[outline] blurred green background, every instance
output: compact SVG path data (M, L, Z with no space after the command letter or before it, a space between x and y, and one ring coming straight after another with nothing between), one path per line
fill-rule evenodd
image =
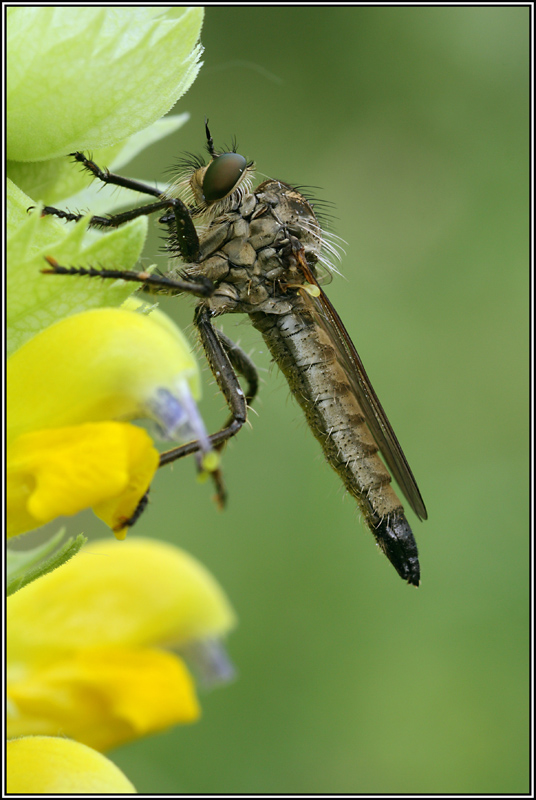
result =
M232 686L203 695L203 720L115 751L111 756L143 793L520 793L528 791L528 167L529 8L326 8L208 8L202 36L205 67L175 111L190 111L191 121L177 134L149 150L125 171L140 178L164 180L183 150L203 152L205 114L217 147L237 136L240 152L256 161L259 174L313 187L312 194L335 203L333 230L346 241L342 272L326 290L346 324L412 466L428 508L430 520L420 524L410 512L420 551L423 584L417 591L405 585L375 545L354 504L328 466L258 335L241 316L224 318L221 326L254 356L264 381L251 423L225 450L224 469L230 500L223 514L211 503L212 486L196 484L193 461L181 462L157 475L149 508L132 533L173 541L203 561L223 583L241 620L227 645L240 675ZM205 365L202 410L212 431L226 418L224 404ZM192 321L192 301L175 299L161 304L186 330ZM161 244L155 224L146 255L152 261ZM106 534L88 515L84 529Z

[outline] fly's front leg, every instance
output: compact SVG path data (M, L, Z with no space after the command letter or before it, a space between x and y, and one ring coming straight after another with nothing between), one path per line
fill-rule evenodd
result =
M100 167L82 153L78 152L71 154L77 162L81 163L86 170L103 183L129 189L136 192L156 197L157 201L128 211L106 216L92 216L90 222L91 227L104 228L116 228L128 222L141 216L147 216L158 211L171 209L174 226L172 232L174 249L179 252L183 259L187 262L196 262L199 257L199 242L198 235L187 206L178 198L165 196L156 188L135 180L118 175ZM65 211L49 206L45 206L42 211L42 216L52 215L67 221L79 221L84 215Z
M81 152L76 152L69 155L77 162L82 164L83 168L89 172L100 181L106 184L120 186L120 187L130 189L139 193L151 195L160 199L161 192L156 188L130 178L126 178L117 174L111 172L106 168L101 168L93 161Z

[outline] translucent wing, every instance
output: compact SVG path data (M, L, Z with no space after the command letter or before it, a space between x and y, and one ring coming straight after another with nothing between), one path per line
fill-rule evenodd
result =
M313 312L317 322L327 334L335 349L339 361L345 372L358 400L370 430L392 474L413 510L421 520L427 519L427 511L413 474L395 434L368 377L363 364L347 331L332 304L317 282L305 258L303 249L297 247L294 251L297 262L307 281L316 287L315 292L301 291L302 296Z

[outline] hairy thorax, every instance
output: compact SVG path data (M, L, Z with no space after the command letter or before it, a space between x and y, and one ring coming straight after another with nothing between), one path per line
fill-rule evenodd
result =
M250 314L260 312L279 315L289 313L296 305L296 288L304 284L305 278L292 257L289 236L297 238L303 247L308 264L314 275L323 243L321 228L309 203L299 192L279 181L267 180L252 193L246 195L224 213L212 219L206 228L200 227L201 262L181 267L191 279L202 276L213 281L217 289L206 302L215 315L237 312Z

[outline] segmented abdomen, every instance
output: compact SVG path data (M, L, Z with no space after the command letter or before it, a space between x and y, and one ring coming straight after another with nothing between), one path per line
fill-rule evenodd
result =
M293 394L305 413L309 426L321 445L328 462L339 475L350 493L356 498L370 525L377 526L382 518L400 510L402 506L390 484L391 475L377 454L378 448L367 426L359 404L337 359L334 347L325 332L315 324L310 314L298 311L282 315L250 314L254 326L260 331L274 359L285 376Z

